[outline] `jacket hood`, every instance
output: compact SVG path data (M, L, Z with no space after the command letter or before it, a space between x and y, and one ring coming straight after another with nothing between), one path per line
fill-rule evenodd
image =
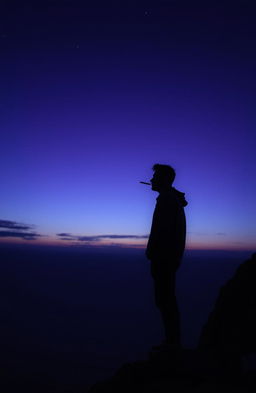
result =
M185 198L185 193L179 191L173 187L172 188L172 189L175 193L175 195L178 200L183 207L187 206L188 203Z

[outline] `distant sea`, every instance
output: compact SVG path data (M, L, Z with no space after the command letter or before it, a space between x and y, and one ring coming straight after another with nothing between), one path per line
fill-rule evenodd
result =
M85 387L110 376L123 364L127 362L146 359L151 346L161 342L163 334L159 313L154 304L152 282L149 271L149 263L145 258L143 250L112 247L95 248L57 247L30 246L0 246L1 290L1 321L2 359L5 377L17 381L17 386L28 383L62 386ZM183 347L190 348L196 347L201 330L215 302L220 288L232 276L239 265L251 256L251 251L187 251L177 275L177 294L181 315Z

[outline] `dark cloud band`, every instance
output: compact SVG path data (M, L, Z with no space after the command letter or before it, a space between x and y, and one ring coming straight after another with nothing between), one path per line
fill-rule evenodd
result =
M4 220L0 220L0 228L2 228L5 230L0 230L0 238L17 238L27 240L34 240L41 236L37 233L33 232L29 232L29 230L33 229L33 226L25 225L27 224L17 223L16 221Z
M35 233L25 232L6 231L0 231L0 238L19 238L27 240L32 240L37 239L40 235Z
M84 236L77 236L66 233L61 233L56 235L59 237L63 240L77 241L84 242L89 242L100 241L103 239L147 239L149 235L141 235L143 236L135 235L118 235L114 234L106 235Z
M32 227L27 225L18 223L14 221L4 220L0 220L0 228L10 229L21 230L28 230L32 228Z

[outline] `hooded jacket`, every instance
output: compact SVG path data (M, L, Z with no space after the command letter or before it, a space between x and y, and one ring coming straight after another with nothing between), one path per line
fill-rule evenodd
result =
M153 216L151 229L146 251L147 258L151 260L158 259L176 260L175 264L178 266L182 257L185 248L186 232L186 222L184 208L187 204L185 198L185 194L177 190L173 186L167 191L159 194Z

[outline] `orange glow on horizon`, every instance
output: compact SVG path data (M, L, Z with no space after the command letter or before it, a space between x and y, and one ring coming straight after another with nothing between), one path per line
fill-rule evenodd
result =
M14 245L49 246L74 247L91 247L95 248L108 247L134 248L141 249L146 249L146 242L138 239L137 243L135 239L113 239L105 240L83 242L76 240L62 240L58 238L52 237L48 237L31 240L6 238L0 239L0 245ZM186 246L186 250L203 250L244 251L248 251L255 250L255 245L249 243L247 244L231 242L221 243L213 242L203 243L201 242L189 241Z

